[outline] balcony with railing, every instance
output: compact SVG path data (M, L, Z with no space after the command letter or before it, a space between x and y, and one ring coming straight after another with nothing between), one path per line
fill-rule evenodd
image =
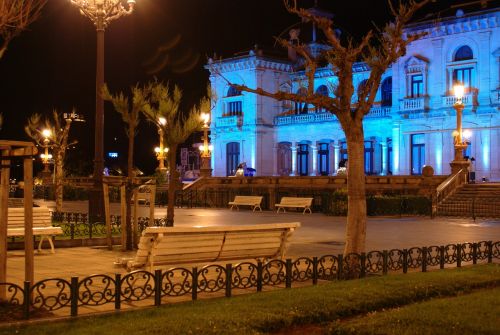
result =
M427 96L422 96L420 97L411 97L405 98L400 101L400 112L420 112L429 109L429 97Z
M477 94L475 93L467 93L469 94L465 94L462 98L462 103L466 106L477 106ZM443 97L443 107L453 107L457 100L456 96L452 95L448 95Z
M390 117L391 115L391 111L392 107L388 106L378 106L376 107L372 107L369 112L366 116L366 118L383 118Z
M226 116L218 117L216 119L216 126L219 127L241 127L243 123L243 116L241 115L234 115L230 116Z
M301 124L322 122L335 121L337 120L336 116L330 113L326 112L327 113L313 113L303 114L291 115L279 116L275 117L274 122L275 126L276 125Z
M274 121L274 125L304 124L309 123L330 122L338 120L336 116L328 112L315 112L315 109L310 109L309 108L310 112L306 114L300 114L279 116L275 117ZM383 118L390 117L391 113L391 106L378 106L372 108L365 118Z

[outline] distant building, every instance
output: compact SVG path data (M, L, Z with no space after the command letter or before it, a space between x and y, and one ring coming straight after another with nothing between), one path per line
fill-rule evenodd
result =
M437 174L449 174L454 153L452 132L457 128L452 88L455 82L461 81L466 88L463 124L469 145L464 155L475 158L476 178L500 179L500 67L500 10L496 8L467 14L460 10L452 17L410 25L406 31L410 33L425 31L428 35L410 45L405 56L401 58L384 74L375 103L364 121L365 137L365 171L367 175L420 175L424 165L431 165ZM207 67L211 72L210 82L218 100L212 113L211 140L214 147L212 159L213 176L232 176L241 161L256 169L256 175L295 176L335 175L341 161L348 159L344 133L334 115L310 105L278 101L251 93L241 92L230 87L226 80L253 88L260 87L272 92L280 90L298 92L302 89L300 84L305 78L303 71L294 71L292 61L284 58L268 56L260 50L252 50L247 54L210 63ZM329 96L336 79L328 66L317 70L314 90ZM371 72L366 64L358 63L353 67L354 83L359 90ZM310 48L321 48L321 44L311 43Z

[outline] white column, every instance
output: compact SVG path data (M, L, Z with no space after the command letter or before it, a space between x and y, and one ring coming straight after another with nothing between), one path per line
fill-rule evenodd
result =
M478 99L479 106L486 106L490 104L490 91L492 88L490 85L491 76L490 71L490 64L491 54L490 41L491 31L486 31L478 34L479 36L479 55L476 57L478 58L477 71L475 82L479 90Z
M430 104L431 108L437 108L441 107L442 103L442 95L445 94L446 88L444 79L446 78L446 73L443 67L443 46L444 40L441 38L432 40L433 51L432 68L432 77L427 78L430 84L429 87L429 91L423 93L430 95L431 99Z
M392 164L393 170L393 174L396 175L400 174L400 123L396 121L393 125L392 134L392 153L393 153L392 157L393 161Z
M335 175L336 171L336 165L335 167L336 162L335 153L335 146L333 142L331 142L328 147L329 151L329 175Z
M290 175L293 176L297 176L297 150L296 143L294 142L291 147L292 161L292 171Z
M388 149L387 142L383 141L385 142L380 142L382 154L382 163L381 161L382 166L381 175L387 175L388 171L387 170Z
M309 170L313 172L310 173L311 176L317 176L317 162L318 150L316 145L310 145L310 146L312 153L312 169Z
M334 154L335 164L333 168L333 173L334 171L335 175L338 168L338 165L340 161L340 146L337 144L335 144L334 147Z
M276 143L273 147L272 154L273 156L271 160L273 163L272 172L273 176L278 176L278 155L277 157L278 149L277 145Z

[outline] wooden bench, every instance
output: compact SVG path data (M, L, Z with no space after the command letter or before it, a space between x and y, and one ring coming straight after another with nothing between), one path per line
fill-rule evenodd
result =
M195 263L242 259L269 259L278 257L283 260L292 233L301 225L300 222L282 223L240 226L192 227L147 227L140 239L137 253L134 259L126 263L128 270L149 266L151 270L157 265Z
M228 205L231 205L231 210L232 210L234 206L239 210L239 206L245 205L247 206L251 206L253 211L254 211L258 208L261 212L262 211L261 207L261 203L263 198L262 196L235 196L235 199L231 202L228 203Z
M55 253L54 246L51 236L63 234L62 228L52 226L52 217L49 208L45 207L33 207L33 236L41 236L38 248L40 252L44 240L48 241L50 245L52 253ZM8 214L7 237L17 237L24 236L25 228L25 221L24 208L8 208Z
M277 211L278 214L282 208L284 213L285 212L285 208L304 208L303 215L307 211L309 211L309 213L312 213L311 207L313 199L313 198L288 197L282 197L280 203L274 205L278 208Z

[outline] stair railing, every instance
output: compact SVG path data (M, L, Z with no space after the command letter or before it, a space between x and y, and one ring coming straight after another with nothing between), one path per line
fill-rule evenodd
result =
M437 212L437 206L442 202L449 196L455 192L459 187L467 183L467 176L468 170L464 168L455 174L451 175L436 188L436 192L433 198L432 207L432 216L434 217Z

